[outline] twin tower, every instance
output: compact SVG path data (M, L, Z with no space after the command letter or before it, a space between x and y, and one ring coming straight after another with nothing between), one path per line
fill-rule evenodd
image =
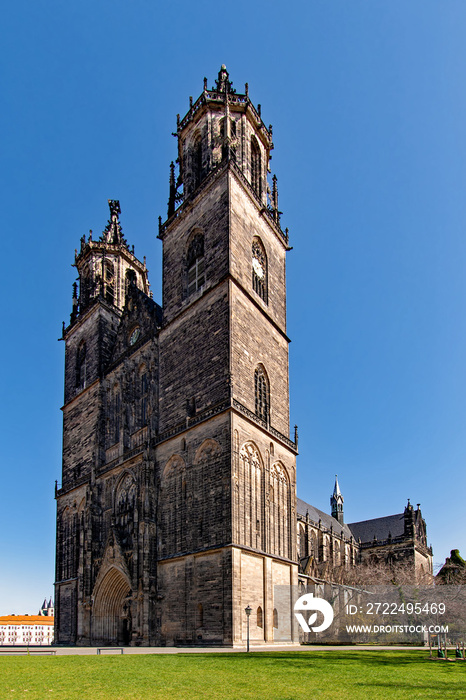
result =
M163 245L163 307L152 300L145 263L138 261L122 233L119 202L110 199L110 220L99 239L83 237L75 261L79 279L73 290L73 308L69 325L62 330L66 348L62 485L57 489L56 644L143 645L203 644L240 646L246 642L246 606L250 608L250 639L258 643L278 639L292 641L297 634L290 619L290 599L275 596L276 585L285 588L298 583L296 544L296 442L289 438L288 338L286 332L286 255L289 233L281 229L275 176L269 188L267 181L273 133L249 99L247 84L244 94L237 94L223 65L214 88L204 90L177 125L179 175L171 165L168 220L159 222L159 237Z

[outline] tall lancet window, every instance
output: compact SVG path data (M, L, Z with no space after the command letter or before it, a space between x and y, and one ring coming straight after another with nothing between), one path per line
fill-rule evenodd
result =
M269 417L269 389L268 380L264 369L261 364L256 368L254 377L255 385L255 412L258 417L268 423Z
M251 139L251 184L253 189L258 197L260 197L262 192L261 179L261 155L259 146L257 141L254 135Z
M265 250L259 238L254 238L252 245L252 285L254 290L266 304L268 303L267 262L267 258Z
M188 296L202 287L205 281L204 243L204 236L198 232L191 242L188 249L187 260L187 292Z

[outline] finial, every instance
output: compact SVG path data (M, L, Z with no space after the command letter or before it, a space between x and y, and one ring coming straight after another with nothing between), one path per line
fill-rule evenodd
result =
M275 174L274 174L272 178L272 184L273 182L272 191L273 205L276 210L278 209L278 197L277 178Z
M192 109L193 105L193 98L191 95L189 98L190 111Z
M247 98L249 95L249 86L247 82L245 84L245 94Z
M260 102L257 106L257 110L259 118L261 118L261 106Z
M269 124L268 130L271 137L272 137L273 133L273 129L272 124Z
M168 211L168 219L174 214L175 210L176 189L175 178L175 166L173 160L170 164L169 190Z
M120 204L119 200L110 200L109 198L108 202L110 210L111 218L113 220L118 220L120 213L121 213Z
M204 92L206 92L208 88L207 87L207 77L204 77Z
M144 254L143 260L144 268L146 268L146 257Z
M297 448L298 445L298 427L295 423L294 430L294 441Z
M158 223L159 235L162 231L162 218L159 214L158 221Z
M91 228L89 231L89 239L87 240L91 241L92 239L93 230Z
M216 81L217 89L216 87L217 92L222 93L232 93L236 92L232 88L232 83L229 79L229 75L225 65L223 63L218 74L218 78Z

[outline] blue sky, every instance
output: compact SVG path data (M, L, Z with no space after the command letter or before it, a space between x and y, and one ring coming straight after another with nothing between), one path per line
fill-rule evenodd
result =
M37 611L44 597L53 595L55 519L54 481L61 476L61 406L63 395L63 344L56 341L70 312L74 251L85 232L101 233L108 218L107 198L120 199L124 234L140 258L146 254L154 298L161 302L161 243L156 239L158 215L167 215L169 162L176 157L176 113L184 114L202 90L204 75L212 85L223 62L239 92L247 80L253 102L261 103L264 122L273 124L275 146L271 166L278 177L282 225L289 227L292 250L288 257L288 330L290 337L291 418L299 427L298 495L325 511L338 472L348 522L401 512L408 499L421 505L436 563L457 546L465 556L466 362L466 98L466 5L463 0L312 0L287 4L238 0L234 5L205 1L167 5L140 0L71 3L21 0L4 8L1 31L1 199L3 271L0 282L3 341L1 345L2 507L0 511L0 614Z

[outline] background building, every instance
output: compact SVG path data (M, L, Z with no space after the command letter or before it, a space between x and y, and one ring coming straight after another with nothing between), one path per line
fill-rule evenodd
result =
M383 563L392 568L402 567L406 576L410 576L413 582L430 581L433 574L432 549L428 546L425 521L423 520L419 503L415 510L409 501L402 513L348 524L344 522L343 498L337 478L331 500L332 516L297 498L298 537L298 556L300 564L300 574L326 580L345 581L345 570L360 564L371 566Z
M38 615L9 615L0 617L0 646L6 646L10 645L23 646L52 645L54 638L54 610L51 598L48 603L45 599Z

